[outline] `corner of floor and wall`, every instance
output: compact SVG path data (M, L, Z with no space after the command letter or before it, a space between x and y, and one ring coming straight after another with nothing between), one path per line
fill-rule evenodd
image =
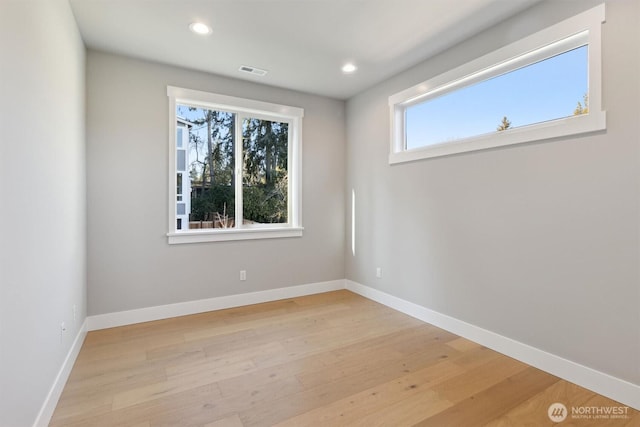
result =
M0 139L0 218L5 227L0 243L0 426L21 427L47 424L84 336L83 327L86 314L86 203L85 158L85 49L67 0L27 1L2 0L0 4Z
M383 297L435 324L631 406L640 406L640 180L640 110L638 102L640 95L640 1L605 2L606 21L602 26L602 70L603 102L607 117L607 131L580 136L389 165L389 96L595 6L601 2L546 2L540 4L354 97L347 101L347 197L353 197L355 215L345 214L347 225L346 278L365 286L361 292Z
M47 425L87 331L199 312L340 289L347 289L470 339L640 410L640 121L640 50L640 0L606 2L607 23L603 26L603 102L608 115L606 132L389 166L389 96L593 6L599 2L543 2L345 101L260 85L84 48L67 0L0 1L0 91L1 177L2 223L7 225L0 250L0 425L11 427ZM166 88L168 84L304 107L303 238L168 246L166 238L166 188L148 183L167 182ZM240 283L237 271L247 270L247 280Z

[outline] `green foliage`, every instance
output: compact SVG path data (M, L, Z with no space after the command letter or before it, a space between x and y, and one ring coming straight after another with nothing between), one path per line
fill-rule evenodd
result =
M243 187L243 212L245 219L259 223L287 223L287 183L286 176L278 179L279 185L259 185ZM216 218L216 213L222 215L226 208L226 215L233 219L235 214L234 209L234 188L224 185L215 185L196 196L192 192L192 199L190 221L209 221Z
M192 192L190 220L195 221L208 220L212 220L217 212L221 214L226 210L226 214L233 219L234 213L234 190L231 186L225 185L216 185L211 188L206 189L200 194Z
M277 171L278 176L275 180L275 184L262 184L243 187L243 214L245 219L255 222L262 223L286 223L288 219L287 192L287 178L283 171Z
M244 169L243 183L251 185L262 184L273 184L277 178L276 170L286 170L288 158L288 124L257 119L247 119L243 124L243 135Z
M505 115L502 120L500 125L495 129L498 131L503 131L508 129L511 127L511 123Z
M244 156L243 191L243 211L245 219L260 223L284 223L288 221L287 189L288 139L288 124L257 119L247 119L243 124L243 146Z
M228 112L188 107L192 111L198 111L201 117L191 122L197 126L206 128L205 139L194 132L190 132L190 142L197 155L204 150L204 158L197 157L191 164L196 166L196 180L212 186L216 184L230 184L232 180L234 163L234 134L233 130L235 115Z
M243 171L242 176L243 198L243 215L245 220L260 223L286 223L288 219L288 123L249 118L242 122ZM189 177L192 185L191 220L195 221L216 219L217 214L222 215L226 205L226 215L234 218L235 154L234 128L236 117L230 113L198 109L202 114L202 118L193 122L205 129L204 136L191 132L191 145L196 151L196 158L192 160Z
M274 197L272 192L263 187L245 187L243 193L243 210L245 219L259 223L287 223L287 210L286 201L279 197Z
M577 115L588 114L589 112L588 94L584 94L583 96L583 100L584 104L583 104L579 101L578 100L577 105L574 110L573 115Z

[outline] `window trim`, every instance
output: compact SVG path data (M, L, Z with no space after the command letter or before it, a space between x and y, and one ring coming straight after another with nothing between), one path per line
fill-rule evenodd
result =
M182 88L167 85L167 95L169 99L169 207L168 244L175 244L274 238L299 237L303 235L301 202L302 122L304 110L300 108ZM289 123L288 144L288 157L289 161L288 176L288 224L263 224L247 226L236 220L240 226L231 229L201 229L180 231L176 231L176 202L176 107L180 103L215 110L222 110L237 114L236 141L242 141L241 120L248 117ZM236 157L236 197L242 200L242 158Z
M602 110L601 67L601 25L605 20L605 4L595 7L497 50L393 95L389 97L390 117L390 146L389 163L394 164L485 149L599 131L606 129L606 111ZM583 45L588 45L589 105L589 114L569 117L513 128L506 132L495 132L412 149L406 149L405 112L408 107L467 86L517 69Z

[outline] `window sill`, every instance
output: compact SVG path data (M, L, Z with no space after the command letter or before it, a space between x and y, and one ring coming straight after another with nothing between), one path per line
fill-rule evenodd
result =
M606 130L606 111L599 112L593 111L586 115L576 116L515 128L502 132L498 132L420 148L390 153L389 158L389 164L395 164L442 156L500 147L524 143L542 141L555 138L568 137Z
M215 231L205 230L195 230L180 232L173 232L167 234L169 244L179 244L245 240L264 239L280 238L302 237L303 227L279 227L277 228L230 229L219 229Z

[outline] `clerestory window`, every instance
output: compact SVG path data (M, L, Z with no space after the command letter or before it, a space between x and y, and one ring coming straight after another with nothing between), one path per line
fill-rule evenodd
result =
M601 24L604 20L604 5L601 5L455 69L389 97L392 122L390 164L526 142L579 134L606 129L606 119L601 103Z

